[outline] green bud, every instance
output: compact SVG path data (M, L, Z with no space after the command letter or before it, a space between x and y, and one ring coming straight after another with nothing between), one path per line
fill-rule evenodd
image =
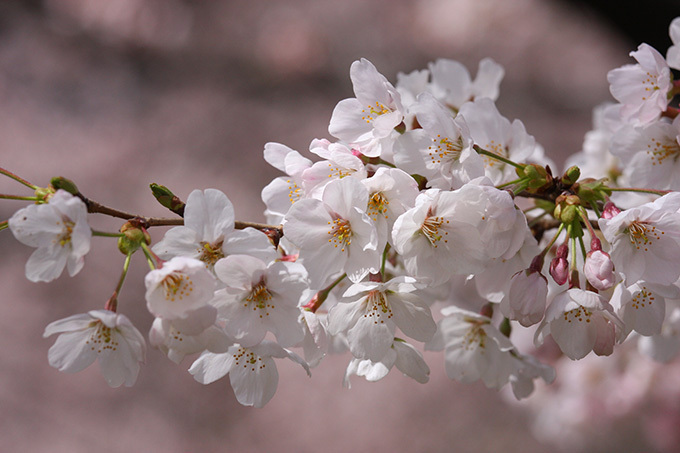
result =
M140 248L142 243L150 244L151 240L150 235L145 231L129 222L127 222L121 227L120 232L124 234L118 240L118 247L121 252L126 255L133 253Z
M69 179L59 176L61 177L53 177L50 182L51 186L56 190L54 191L61 189L73 195L78 195L79 191L75 183Z
M569 187L576 183L580 176L580 169L576 166L572 166L566 170L564 174L561 179L562 184Z
M598 201L605 201L612 192L606 185L607 179L605 178L597 180L591 178L587 178L579 183L576 189L577 195L587 203L595 203Z
M171 190L164 186L153 183L150 186L153 195L161 205L167 208L178 215L183 216L185 205L185 203L178 198Z
M562 208L559 219L564 223L569 224L573 223L575 219L577 219L579 215L579 207L571 205L567 205Z
M543 189L548 187L552 182L552 178L545 167L540 166L536 164L526 164L523 168L521 177L525 179L527 183L527 191L531 193L536 193Z

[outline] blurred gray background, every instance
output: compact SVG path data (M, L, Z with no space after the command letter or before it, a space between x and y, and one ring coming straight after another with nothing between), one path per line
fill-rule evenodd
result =
M149 182L166 184L184 199L195 188L217 187L231 197L239 220L263 221L260 189L279 174L261 159L265 142L277 141L304 152L312 138L328 137L327 125L336 102L353 95L348 68L355 59L366 57L393 83L397 73L423 68L439 56L459 60L475 74L479 59L490 56L507 69L498 105L505 117L519 118L559 165L568 154L579 151L585 131L590 129L592 107L609 98L606 72L630 61L627 54L639 44L581 3L533 0L300 0L294 1L46 0L0 3L0 165L43 187L53 175L71 177L86 196L114 207L150 216L167 215L147 191ZM109 389L96 365L74 376L61 373L47 365L47 352L55 338L42 339L43 328L51 321L103 306L117 282L123 259L111 238L95 238L83 271L74 278L63 277L49 284L32 284L24 278L23 264L33 250L16 242L8 231L0 232L0 451L103 452L138 451L330 452L371 451L541 452L554 450L534 440L522 406L508 406L494 390L452 382L444 375L442 354L425 354L432 371L429 384L420 385L394 372L375 385L356 378L350 391L340 386L349 355L326 358L310 379L293 363L279 363L280 380L277 395L263 410L244 408L236 402L227 379L202 387L186 372L190 359L177 366L152 349L134 388ZM145 335L153 318L145 310L143 280L146 264L137 255L118 305ZM674 14L658 9L647 27L663 37ZM0 200L0 221L8 218L25 203ZM121 223L111 218L95 218L91 225L100 230L115 231ZM6 178L0 180L0 193L27 194L23 187ZM153 240L160 240L163 229L153 229ZM645 448L642 439L630 449ZM664 52L669 42L656 44Z

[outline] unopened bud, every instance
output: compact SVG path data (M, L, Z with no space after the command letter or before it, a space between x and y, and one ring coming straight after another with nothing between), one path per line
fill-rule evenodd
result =
M522 326L528 327L541 321L544 315L548 291L547 280L540 272L534 272L528 269L517 273L512 277L508 291L500 304L501 311L505 317L513 320L517 320Z
M612 192L610 188L605 185L606 179L595 180L591 178L588 178L578 183L577 192L578 196L588 203L593 203L606 200L607 196L611 195Z
M142 242L148 245L151 241L150 235L144 230L134 225L130 222L127 222L121 227L120 232L124 234L118 240L118 247L121 252L126 255L133 253L141 246Z
M79 191L75 183L67 178L61 177L53 177L50 182L51 186L55 189L55 191L60 189L65 191L73 195L78 195Z
M567 282L569 275L569 264L566 258L568 253L568 248L566 244L563 244L558 247L556 254L557 256L551 261L549 271L550 274L558 285L562 285Z
M149 185L153 195L161 205L167 208L178 215L183 216L184 213L185 203L178 198L171 190L164 186L153 183Z
M548 172L546 168L536 164L526 164L523 168L521 177L525 178L528 184L527 189L528 192L535 193L549 186L552 182L553 178Z
M576 183L580 177L580 169L576 166L572 166L566 170L564 174L561 179L562 184L569 187Z
M604 207L604 209L602 213L602 218L608 220L614 217L622 211L611 202L607 202Z
M584 265L584 273L588 282L596 289L600 291L606 290L612 287L615 282L614 265L609 255L601 250L592 250L586 255L586 259Z

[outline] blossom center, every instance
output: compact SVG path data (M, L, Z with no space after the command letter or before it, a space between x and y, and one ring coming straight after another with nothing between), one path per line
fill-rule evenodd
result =
M387 209L389 202L382 192L375 192L369 200L367 212L372 219L376 222L379 215L383 215L386 220L388 218L387 214Z
M631 306L636 309L644 308L646 306L650 306L655 299L654 294L647 289L644 285L640 290L634 294L632 299Z
M200 252L199 260L206 263L207 267L212 266L220 259L224 258L225 256L222 250L223 240L221 239L213 243L203 242L200 243L201 247L199 250Z
M441 164L443 160L454 161L459 160L463 147L462 138L460 137L454 141L447 137L442 138L438 133L437 138L432 138L434 145L428 147L428 154L433 164Z
M579 306L579 307L571 310L564 313L564 319L566 322L571 323L574 321L590 323L591 321L592 312L588 310L583 306Z
M289 179L286 182L290 185L288 186L289 192L288 197L291 203L292 204L293 204L300 199L301 195L301 188L294 182Z
M62 218L63 227L62 234L58 238L58 242L61 247L65 246L71 242L71 237L75 223L65 217Z
M116 351L119 344L112 335L111 329L100 321L94 321L89 324L89 328L94 328L88 340L86 340L86 344L90 346L91 350L95 351L99 354L105 351Z
M664 232L659 232L655 226L641 222L635 221L627 228L626 232L629 236L631 244L635 246L637 250L641 250L648 251L648 246L655 240L659 240Z
M270 303L273 297L267 288L264 279L261 279L256 285L252 287L250 294L246 298L244 302L244 307L247 307L252 304L253 310L260 310L259 317L269 316L269 309L275 309L274 305Z
M663 143L659 140L655 138L651 138L651 143L648 143L646 153L652 162L652 166L661 165L668 159L672 159L672 161L676 161L680 155L680 146L676 140L669 139Z
M194 289L194 285L193 282L189 276L181 273L173 272L165 277L162 281L161 284L164 290L166 300L173 302L177 299L181 300L185 297L188 297Z
M346 168L342 168L339 166L334 167L332 163L329 162L328 165L330 168L328 175L329 178L337 177L339 179L349 176L356 172L356 169Z
M254 371L265 368L266 365L260 356L249 350L244 348L240 347L234 355L234 362L235 366L241 366L246 369L250 368L250 371Z
M462 344L462 348L469 351L477 349L481 349L483 354L486 345L487 335L483 328L482 329L482 324L478 322L474 322L469 330L465 333Z
M367 318L373 318L373 324L385 324L385 318L389 320L394 316L389 303L383 292L376 290L372 291L370 291L366 299L366 311L363 316Z
M336 249L340 245L342 253L351 243L351 238L353 234L349 220L338 217L332 221L329 221L330 229L327 233L332 236L328 240L328 242L333 244Z
M423 223L420 230L428 240L432 246L436 248L439 247L437 243L443 239L446 244L449 241L443 237L448 236L448 231L442 228L442 226L449 223L449 221L441 217L432 215L431 210Z
M646 73L647 76L642 82L646 95L642 97L642 101L648 100L648 96L659 90L660 90L659 81L659 76L654 75L649 72Z
M362 113L366 114L361 118L368 123L369 123L375 119L379 116L392 112L385 105L377 101L372 105L368 105L366 109L362 109Z

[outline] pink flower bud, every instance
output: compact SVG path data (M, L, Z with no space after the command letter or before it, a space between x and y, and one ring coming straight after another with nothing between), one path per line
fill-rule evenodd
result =
M522 326L528 327L541 321L545 313L547 294L548 290L547 283L547 279L539 272L533 272L526 270L517 273L512 277L508 291L500 304L500 309L504 316L510 319L519 321Z
M568 252L568 248L566 244L563 244L558 247L556 254L557 256L551 261L549 271L554 280L558 285L562 285L567 282L569 275L569 264L566 258Z
M602 213L602 218L605 219L610 219L614 217L622 211L611 202L607 202L604 207L604 209Z
M600 250L592 250L587 254L584 266L584 273L589 283L598 290L601 291L611 288L615 283L614 266L609 254Z

